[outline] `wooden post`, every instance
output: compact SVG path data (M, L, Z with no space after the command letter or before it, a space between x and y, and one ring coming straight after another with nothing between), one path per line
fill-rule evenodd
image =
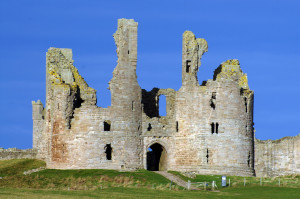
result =
M280 186L280 177L279 179L279 188Z
M204 190L206 190L206 182L204 182Z
M244 176L244 187L246 184L246 180Z
M231 183L230 181L230 177L229 179L229 188Z
M187 185L187 189L190 190L191 183L190 180L188 180Z

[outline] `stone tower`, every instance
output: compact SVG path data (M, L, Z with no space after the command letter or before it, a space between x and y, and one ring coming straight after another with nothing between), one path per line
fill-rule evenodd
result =
M142 148L142 143L140 138L141 128L141 118L142 114L141 107L141 89L137 81L136 69L137 63L137 29L138 23L131 19L130 20L124 19L118 19L118 28L113 36L116 44L118 60L117 65L113 72L113 77L109 83L109 89L111 92L111 105L112 131L123 132L124 152L123 156L121 157L128 167L132 168L136 167L137 168L141 167L142 162L140 157Z
M254 162L253 107L253 93L248 86L247 75L242 72L238 60L229 60L221 64L215 71L213 80L209 80L200 85L197 80L197 71L201 64L200 60L203 53L207 51L207 42L203 39L196 39L192 32L186 31L183 35L182 86L176 94L176 119L179 123L179 131L175 139L178 144L176 150L176 157L179 157L175 163L175 169L189 171L196 170L200 173L225 173L233 175L254 175Z

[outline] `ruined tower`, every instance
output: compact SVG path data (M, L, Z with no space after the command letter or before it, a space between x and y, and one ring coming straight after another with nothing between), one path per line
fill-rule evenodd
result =
M128 167L132 168L133 167L140 168L142 163L140 156L142 143L140 138L141 126L141 89L137 81L136 69L137 63L137 29L138 23L133 20L119 19L118 22L118 28L113 36L116 44L118 60L117 65L113 72L113 77L109 83L109 89L111 92L111 105L112 131L118 132L122 132L121 136L123 137L124 147L123 156L121 157Z
M111 93L111 106L104 108L96 106L96 91L88 86L73 64L72 51L68 49L49 48L46 58L46 101L45 109L40 101L32 103L33 109L33 140L34 146L38 151L38 158L43 159L47 162L47 167L64 169L77 168L87 168L134 170L142 168L150 170L170 170L211 174L241 175L248 176L254 175L253 105L253 92L248 88L247 75L242 72L238 60L229 60L223 63L215 70L213 79L207 81L200 85L197 79L197 73L201 63L201 58L208 48L206 40L197 38L191 31L186 31L183 35L182 58L182 85L179 90L154 88L150 91L142 90L137 81L136 69L137 65L137 23L132 19L118 19L118 29L113 36L116 42L118 61L109 84L109 89ZM159 100L161 95L166 95L166 116L161 116L159 112Z

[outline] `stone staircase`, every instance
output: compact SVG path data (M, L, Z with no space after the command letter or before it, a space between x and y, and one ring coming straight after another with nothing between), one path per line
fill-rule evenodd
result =
M154 172L163 176L173 182L180 186L185 188L188 189L188 183L180 178L180 177L177 176L167 172L168 171L154 171ZM193 190L197 190L199 189L193 186L191 186L190 189Z

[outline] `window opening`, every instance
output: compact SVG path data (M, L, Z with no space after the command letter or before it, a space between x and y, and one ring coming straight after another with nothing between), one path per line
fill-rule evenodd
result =
M109 160L113 159L112 158L112 149L111 144L106 144L106 146L104 147L106 155L106 159Z
M246 97L244 98L245 102L245 110L247 114L247 98Z
M136 102L132 101L132 107L131 108L133 112L135 109L135 103Z
M248 158L248 162L247 160L248 166L249 168L250 166L250 159L251 155L249 151Z
M215 131L215 124L213 123L211 123L211 133L213 134Z
M129 49L128 51L128 55L130 53Z
M207 158L207 164L209 161L209 152L207 147L206 160Z
M186 60L186 73L189 73L190 71L190 66L191 60Z
M150 131L151 131L152 127L150 122L148 125L148 126L147 130Z
M161 116L165 116L167 115L166 106L166 96L164 95L160 95L158 99L159 111L159 115Z
M218 133L218 129L219 125L220 124L216 123L216 129L215 127L216 130L217 135Z
M216 92L213 92L210 100L210 105L213 109L214 110L215 110L216 104Z
M177 120L176 122L176 132L180 131L179 130L179 125Z
M111 121L109 120L105 120L107 121L104 121L103 125L104 123L104 131L110 131L111 127Z

